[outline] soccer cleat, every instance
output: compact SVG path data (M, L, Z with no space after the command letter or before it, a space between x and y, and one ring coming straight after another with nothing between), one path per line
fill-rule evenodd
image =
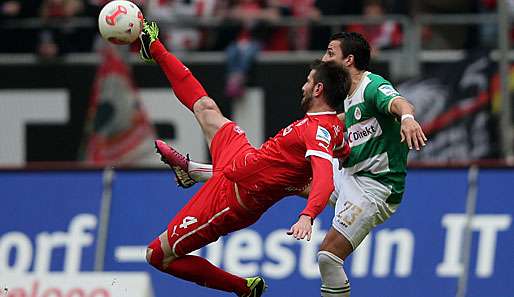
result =
M152 43L158 39L159 32L159 28L155 22L148 23L145 19L143 22L143 27L142 32L139 37L141 45L140 54L141 59L145 62L155 62L150 53L150 47Z
M157 152L161 155L161 160L171 168L175 174L175 178L177 185L184 188L188 188L194 185L197 182L189 176L188 171L189 156L184 156L168 145L164 141L160 140L156 140L155 145Z
M267 288L264 278L258 276L256 277L246 278L247 286L250 290L250 293L243 295L239 296L242 297L258 297L262 296L262 295Z

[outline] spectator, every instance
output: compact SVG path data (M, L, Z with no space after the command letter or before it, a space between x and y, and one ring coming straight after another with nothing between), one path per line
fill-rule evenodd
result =
M85 4L80 0L44 0L41 5L40 10L40 16L44 27L40 34L40 38L37 50L38 54L44 58L52 58L58 55L65 54L71 52L77 52L90 51L92 44L92 34L87 34L92 32L92 30L84 30L73 25L70 22L73 17L79 16L85 12Z
M422 28L422 33L423 49L460 49L476 45L476 43L469 41L477 35L472 26L466 25L461 26L455 25L433 25ZM413 16L426 13L431 14L443 13L444 14L471 13L475 12L475 5L474 1L464 0L455 0L451 1L445 0L413 0L412 2Z
M274 27L273 33L265 49L274 51L279 50L308 50L310 39L310 21L315 21L320 19L320 11L315 6L315 0L276 0L271 3L280 10L280 16L300 18L305 21L304 25L291 27Z
M382 49L393 48L400 46L402 39L402 34L400 25L397 22L388 20L380 24L369 25L361 24L353 24L347 27L347 31L356 32L362 34L369 43L372 49L373 54ZM367 0L364 5L363 10L363 16L366 18L371 18L384 16L385 10L381 1L382 0Z
M9 17L15 17L19 15L20 14L22 5L21 5L20 1L7 1L3 3L0 5L2 16Z
M188 21L196 20L200 17L206 17L213 16L216 4L216 0L147 0L145 8L145 18L157 21L161 23L161 38L169 49L174 51L187 50L194 50L201 49L204 44L204 34L199 28L187 25ZM175 22L172 24L166 24L166 22Z
M315 6L319 11L319 15L324 16L357 15L362 14L362 1L353 1L331 0L315 0ZM315 23L311 26L310 39L310 50L326 50L326 42L334 32L342 31L342 26L333 28L330 26L321 26Z
M35 48L36 30L16 28L16 23L26 18L33 18L37 16L38 0L25 0L21 1L17 0L9 0L0 3L0 33L4 41L0 43L0 52L33 52Z
M264 44L269 32L268 24L279 19L280 13L277 7L269 5L267 2L256 0L238 0L228 3L227 10L221 10L220 14L225 20L231 24L238 24L237 36L231 41L226 49L227 67L227 80L225 88L225 93L228 98L237 98L243 96L248 73L257 56Z

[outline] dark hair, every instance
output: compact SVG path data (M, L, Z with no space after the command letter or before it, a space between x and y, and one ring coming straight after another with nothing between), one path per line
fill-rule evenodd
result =
M324 62L318 59L311 64L310 69L315 71L313 78L315 84L320 82L323 84L324 96L328 105L334 109L337 109L347 96L351 86L351 77L348 71L342 66L333 61Z
M330 42L336 40L340 41L340 47L344 58L350 54L354 56L354 63L356 68L360 70L365 70L369 67L370 59L370 46L368 42L361 34L354 32L342 32L333 34L330 38Z

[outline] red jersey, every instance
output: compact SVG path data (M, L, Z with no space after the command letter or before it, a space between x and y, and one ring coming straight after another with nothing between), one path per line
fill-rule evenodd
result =
M240 202L250 212L262 213L283 197L301 193L312 182L311 190L306 208L301 212L314 219L324 208L333 189L333 181L332 162L335 151L349 153L349 146L345 143L343 135L343 125L334 112L322 112L318 113L307 113L305 117L292 123L267 141L258 149L254 148L235 158L232 163L223 170L224 175L230 180L237 184Z

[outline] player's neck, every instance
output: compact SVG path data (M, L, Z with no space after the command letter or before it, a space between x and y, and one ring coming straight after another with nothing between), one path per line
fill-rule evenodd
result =
M349 70L352 81L352 84L349 93L349 97L351 97L359 86L361 82L364 77L366 71L364 70L359 70L355 68L350 68Z
M306 113L312 113L329 112L333 112L334 110L334 109L330 107L327 103L321 100L315 100Z

